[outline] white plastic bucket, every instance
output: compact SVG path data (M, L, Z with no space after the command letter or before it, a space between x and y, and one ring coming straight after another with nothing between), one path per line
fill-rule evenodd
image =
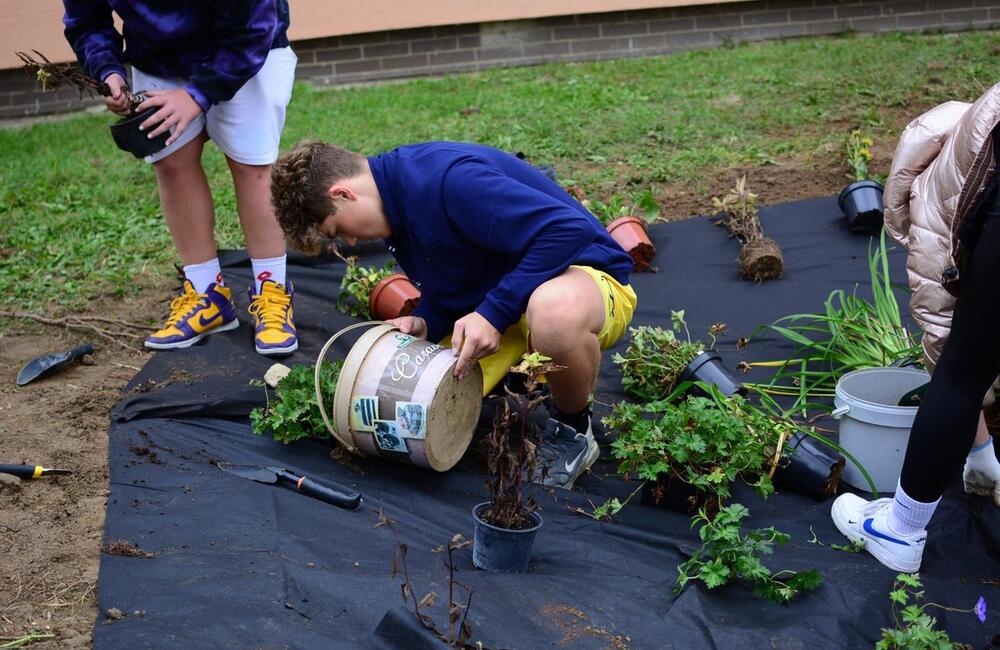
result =
M905 394L929 381L930 377L925 371L908 368L885 367L856 370L842 376L836 384L833 417L839 420L839 443L862 464L871 476L879 492L890 492L895 490L900 473L911 427L918 407L898 406L899 401ZM870 488L862 473L852 462L847 462L842 479L856 488L866 490Z

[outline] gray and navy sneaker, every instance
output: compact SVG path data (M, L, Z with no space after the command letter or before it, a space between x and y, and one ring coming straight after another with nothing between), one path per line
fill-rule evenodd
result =
M578 477L590 468L599 456L599 448L594 438L590 421L585 433L578 432L570 426L549 417L543 430L537 452L537 463L530 481L544 486L571 489Z

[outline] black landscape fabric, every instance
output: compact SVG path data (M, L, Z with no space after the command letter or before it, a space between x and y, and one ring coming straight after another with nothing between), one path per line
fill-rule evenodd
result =
M351 467L330 458L331 443L312 440L286 446L251 433L246 414L265 400L265 389L251 385L273 362L254 353L247 324L188 349L154 354L113 412L110 433L110 483L104 544L125 540L150 556L101 555L96 648L437 648L401 605L400 576L392 577L395 543L388 528L375 528L380 508L395 521L408 553L409 578L418 598L434 590L439 602L426 610L446 630L447 573L440 555L430 551L458 534L473 537L472 508L486 498L479 436L458 467L442 474L377 459L356 459ZM621 480L605 446L601 460L572 493L540 494L544 524L536 541L528 574L496 575L473 569L470 547L457 552L457 578L474 592L469 617L475 640L490 648L871 648L883 627L893 625L888 596L895 575L867 555L833 550L831 543L846 543L829 518L830 503L783 492L763 502L743 487L733 497L750 508L749 526L774 526L793 538L765 561L773 570L818 568L824 580L818 590L782 607L756 598L746 586L735 584L712 590L696 585L673 597L677 568L699 544L688 516L639 504L638 496L607 524L577 513L614 496L624 500L639 484ZM780 244L785 260L785 277L759 285L739 279L736 244L707 217L653 226L659 272L633 275L640 303L633 324L670 325L670 311L684 309L693 336L700 337L717 320L729 326L718 347L726 363L788 357L790 349L776 340L756 340L740 351L735 342L759 325L791 313L820 311L828 292L837 287L868 294L867 237L847 233L834 198L824 198L764 208L764 230ZM967 609L983 594L993 609L1000 608L1000 511L985 499L964 496L956 479L931 524L922 572L928 600ZM334 309L343 266L338 260L294 258L290 270L302 348L284 364L312 363L327 336L354 321ZM220 471L212 461L288 468L332 488L364 493L364 509L351 513L278 486L252 482ZM1000 630L996 613L982 625L973 614L930 610L955 639L982 649ZM623 399L618 370L605 354L597 398L604 405ZM226 279L234 288L248 285L251 275L245 253L224 256ZM902 252L891 255L893 280L905 285ZM381 247L369 247L364 262L379 263L388 258ZM328 355L331 360L347 352L350 342L339 342ZM115 621L104 616L111 607L125 614ZM746 379L763 378L755 369Z

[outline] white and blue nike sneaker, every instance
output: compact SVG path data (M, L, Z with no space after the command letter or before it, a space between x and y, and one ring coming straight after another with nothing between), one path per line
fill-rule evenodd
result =
M884 565L898 572L913 573L919 570L927 536L926 529L911 535L901 535L892 531L889 526L889 508L893 502L893 498L884 498L870 502L856 495L848 493L840 496L833 503L831 512L834 523L840 532L853 542L863 542L866 550Z
M586 432L578 432L572 427L553 418L549 418L543 431L537 451L537 459L533 474L529 481L548 487L555 487L570 490L578 477L590 468L599 456L599 447L594 438L592 431L592 426L589 422Z

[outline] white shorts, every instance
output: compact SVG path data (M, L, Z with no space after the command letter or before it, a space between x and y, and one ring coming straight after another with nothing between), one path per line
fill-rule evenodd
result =
M213 105L207 113L202 113L188 125L179 138L163 150L145 158L146 162L153 163L168 156L189 142L206 128L208 135L231 160L248 165L269 165L278 158L280 136L284 125L286 108L290 101L297 59L290 47L271 49L263 66L230 100ZM188 82L183 79L166 79L145 73L133 66L131 87L135 90L169 90L183 87Z

